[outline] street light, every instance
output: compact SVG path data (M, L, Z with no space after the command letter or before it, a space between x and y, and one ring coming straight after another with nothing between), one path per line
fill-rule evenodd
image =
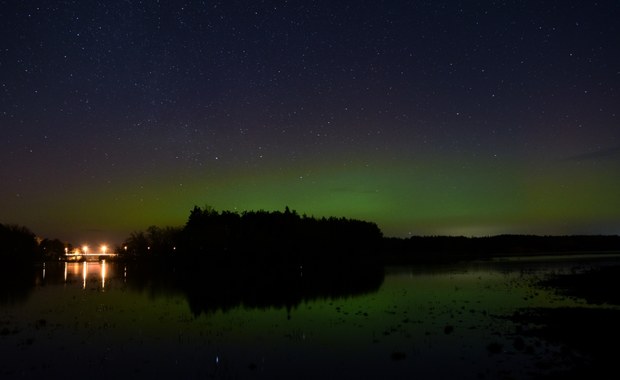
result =
M85 244L82 248L84 254L87 254L88 252L88 246L86 245Z
M107 250L107 246L106 245L102 245L101 248L102 253L105 255Z

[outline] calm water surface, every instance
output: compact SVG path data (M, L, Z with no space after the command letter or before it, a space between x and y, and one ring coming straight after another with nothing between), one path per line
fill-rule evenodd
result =
M221 277L207 271L189 281L168 278L175 272L145 273L134 266L111 262L67 263L49 263L28 274L6 274L0 299L0 378L39 377L139 378L173 376L181 378L325 378L432 378L452 376L460 378L528 378L544 372L540 362L554 357L559 349L533 338L524 338L525 348L515 349L515 325L504 317L521 308L576 305L582 301L564 298L534 285L550 273L563 273L620 262L617 256L600 258L569 257L536 259L517 258L444 266L387 267L378 277L373 275L368 285L350 284L346 276L329 285L339 289L323 289L320 275L313 279L301 268L284 282L269 286L247 281L247 271L230 271Z

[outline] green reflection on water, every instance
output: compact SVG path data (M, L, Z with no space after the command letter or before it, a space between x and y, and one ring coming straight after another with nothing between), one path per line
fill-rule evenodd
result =
M444 267L389 267L374 291L364 290L356 294L349 288L341 292L320 293L308 287L314 282L291 282L303 295L283 304L280 295L289 296L294 293L281 293L271 305L266 296L233 293L238 298L230 308L204 307L208 312L193 313L187 297L187 289L169 278L154 278L123 263L49 263L43 268L38 268L34 283L20 302L4 303L0 309L0 354L10 359L0 374L49 375L62 374L66 357L73 358L77 369L98 369L103 376L126 374L121 367L140 374L227 377L268 377L289 375L301 367L307 377L323 376L327 370L342 377L373 376L413 376L424 377L490 374L508 370L519 379L535 366L533 357L516 352L511 346L514 324L498 317L525 307L570 306L583 301L567 299L533 286L547 274L573 270L575 263L474 263ZM238 279L232 278L199 278L184 285L208 284L212 288L192 295L204 295L218 301L213 296ZM491 355L486 348L492 341L501 344L507 355Z

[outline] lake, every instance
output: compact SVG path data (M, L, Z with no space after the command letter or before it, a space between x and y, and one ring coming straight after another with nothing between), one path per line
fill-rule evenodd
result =
M204 268L198 265L189 273L180 273L174 263L156 269L135 263L107 262L51 262L31 270L4 269L0 299L0 378L84 377L93 378L265 378L448 378L531 378L571 366L563 357L563 348L533 336L519 334L520 326L507 317L524 308L584 306L582 299L560 295L552 289L537 285L552 274L570 273L620 263L620 255L579 256L506 258L445 265L424 265L350 270L322 270L300 267L284 275L255 267Z

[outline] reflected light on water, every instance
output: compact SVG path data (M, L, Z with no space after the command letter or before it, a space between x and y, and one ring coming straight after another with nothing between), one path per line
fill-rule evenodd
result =
M106 264L105 260L102 260L101 265L101 275L102 285L102 289L105 289L106 268Z
M105 289L106 285L106 280L108 280L113 270L109 265L110 265L105 259L98 262L90 262L86 261L80 262L73 262L69 261L64 263L64 271L63 275L65 284L72 282L70 281L80 279L82 289L86 289L87 280L90 278L92 280L101 281L101 289Z
M83 263L83 287L81 288L85 289L86 288L87 270L88 263L85 260Z

